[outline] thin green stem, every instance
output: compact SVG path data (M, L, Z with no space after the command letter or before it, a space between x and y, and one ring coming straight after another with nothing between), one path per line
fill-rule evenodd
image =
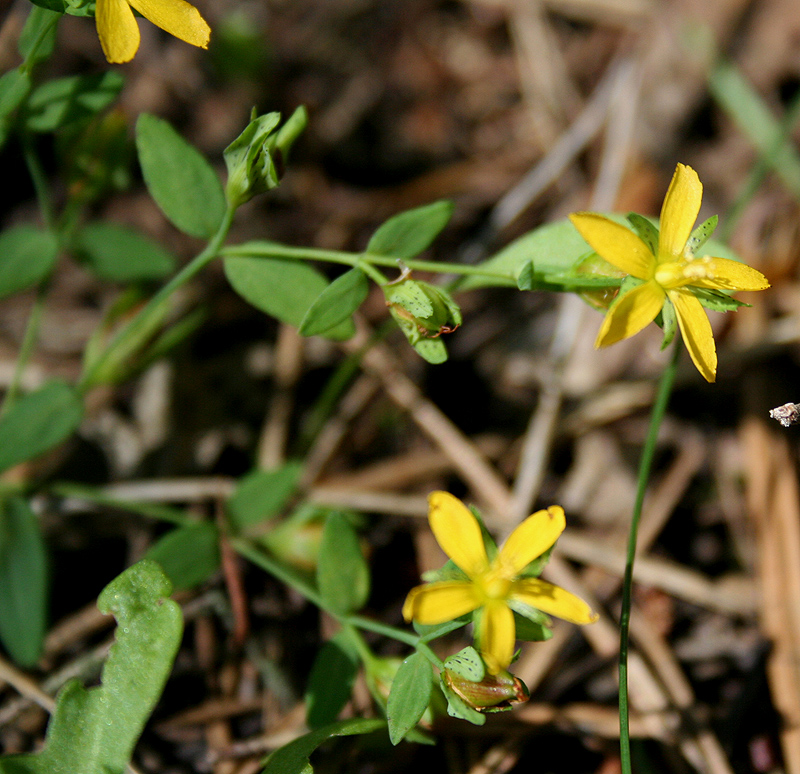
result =
M265 552L258 550L246 541L239 538L231 538L231 545L239 554L300 593L316 606L330 615L344 626L351 626L376 633L404 643L421 651L439 668L443 668L443 664L419 635L358 615L341 614L330 608L324 599L310 583L296 573L275 560Z
M24 336L17 359L11 381L4 397L0 411L0 418L10 409L17 397L25 369L33 353L40 329L49 283L42 283L39 287L28 320Z
M152 321L152 316L159 313L159 308L176 290L187 282L216 257L220 254L221 248L232 223L236 208L229 206L217 232L201 253L184 266L176 275L157 292L126 327L120 331L101 356L94 361L81 377L78 385L79 389L85 390L93 384L94 379L118 350L123 349L132 341L145 332Z
M365 265L398 268L398 260L388 256L300 247L296 247L270 242L256 242L247 244L227 247L222 253L227 256L257 256L287 258L303 260L315 260L362 267ZM489 271L476 266L410 259L403 259L403 263L410 269L438 273L481 276L508 281L508 276Z
M49 33L52 28L60 21L62 15L58 14L51 17L50 21L42 26L36 39L31 46L24 61L20 67L20 70L30 73L35 65L42 60L37 60L36 56L38 49Z
M628 690L628 653L633 571L639 526L645 494L651 471L657 443L658 433L666 411L674 382L681 349L677 342L673 346L672 355L661 377L655 401L651 413L649 426L641 456L638 474L636 497L629 531L624 579L622 594L622 607L620 618L619 690L620 740L621 774L631 774Z
M33 184L42 218L48 230L55 232L56 228L55 216L45 174L33 145L33 140L29 133L23 131L20 136L24 159Z

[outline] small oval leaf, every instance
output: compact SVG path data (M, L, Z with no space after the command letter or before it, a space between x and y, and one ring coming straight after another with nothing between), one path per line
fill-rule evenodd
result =
M409 731L416 726L429 704L432 690L432 680L433 676L431 664L421 653L415 652L403 661L393 681L387 703L387 719L390 739L393 745L398 744Z
M64 440L79 426L83 415L83 404L78 394L71 386L59 380L53 380L37 390L17 400L0 420L0 472L43 453Z
M365 603L369 594L370 580L369 569L362 553L357 534L344 513L332 512L327 518L322 539L317 569L317 582L320 593L333 610L340 614L347 614L359 610Z
M21 225L7 230L0 234L0 298L25 290L39 283L49 275L55 263L58 251L58 242L53 234L28 225Z
M340 276L324 289L307 310L299 327L300 335L311 336L324 334L347 320L359 307L369 293L369 285L365 275L359 268L353 268Z
M205 158L179 135L168 122L146 113L140 115L136 124L136 144L143 175L149 192L166 217L178 228L188 234L200 238L209 238L215 234L220 225L226 210L225 196L219 178Z
M299 328L307 311L328 285L326 278L318 271L304 263L284 259L234 256L225 258L224 265L226 276L236 292L255 307L287 324ZM347 320L326 333L327 337L339 340L351 337L355 331L352 321Z
M24 667L33 667L41 654L46 627L47 609L47 563L46 550L36 517L27 502L21 498L15 497L4 503L0 512L0 638L8 652L16 663Z
M443 200L403 212L389 219L378 228L369 241L365 253L383 255L399 258L413 258L428 247L449 222L453 211L453 202Z

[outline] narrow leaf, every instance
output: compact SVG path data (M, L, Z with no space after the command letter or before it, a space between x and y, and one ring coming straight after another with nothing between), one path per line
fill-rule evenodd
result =
M98 600L98 609L104 613L113 613L118 623L115 644L110 652L101 676L101 685L87 690L78 680L67 683L58 695L55 711L49 725L45 748L39 753L5 758L0 766L4 774L103 774L123 771L129 761L135 744L163 689L180 642L182 633L182 615L179 605L167 598L171 590L169 581L155 562L143 560L127 570L104 589Z
M341 711L349 700L358 670L359 660L350 641L342 630L332 639L325 643L316 656L311 671L305 697L307 718L307 724L311 729L319 728L335 721Z
M689 252L693 254L704 246L713 233L717 226L718 222L718 215L713 215L694 229L688 241L686 246Z
M55 263L58 251L58 242L53 234L28 225L21 225L9 229L0 234L0 298L25 290L39 283L49 275Z
M367 254L386 255L402 259L413 258L428 247L448 223L453 211L453 202L442 200L398 214L381 225L372 236L365 251Z
M225 273L234 290L253 306L283 322L299 328L309 308L329 284L321 273L304 263L289 260L237 256L224 259ZM339 340L351 337L356 332L351 321L347 320L327 332L326 336Z
M78 237L78 250L88 263L95 275L102 279L121 283L164 278L175 270L176 259L159 244L130 228L118 224L98 222L84 227Z
M326 333L347 320L359 307L368 295L369 285L365 275L359 268L353 268L340 276L324 289L311 305L305 314L299 327L300 334L304 336L312 336Z
M83 415L83 404L77 392L65 382L54 379L41 388L19 399L0 419L0 473L16 464L34 458L63 441L79 426Z
M47 562L45 546L37 520L27 501L14 497L3 503L0 515L0 636L6 649L16 663L24 667L32 667L40 656L46 629L47 607Z
M397 745L403 738L419 721L427 708L431 698L433 673L430 662L419 652L415 652L403 661L393 681L387 704L387 720L390 739L393 745Z
M223 188L216 173L203 156L177 133L168 122L149 114L140 114L136 126L136 144L143 175L149 192L167 218L178 228L188 234L200 238L209 238L215 234L224 216L226 207Z
M636 233L649 248L654 256L658 256L659 235L659 231L651 220L634 212L627 214L627 219Z
M328 517L324 529L317 569L317 581L320 593L336 613L347 614L356 611L364 605L368 597L370 582L369 569L362 553L357 534L344 514L333 511Z
M760 96L737 68L729 63L721 63L711 72L709 83L711 93L796 198L800 198L800 156L791 141L784 137L784 129Z

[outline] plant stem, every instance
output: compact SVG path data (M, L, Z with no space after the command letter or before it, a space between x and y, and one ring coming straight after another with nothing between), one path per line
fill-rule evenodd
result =
M256 256L325 261L364 268L364 264L398 269L398 260L388 256L300 247L296 247L270 242L256 242L248 244L228 247L222 253L227 256ZM477 266L411 259L403 258L403 263L413 270L452 274L481 276L509 281L508 276L488 271Z
M313 604L333 617L343 625L374 632L419 649L440 668L443 668L443 663L423 641L421 637L408 631L357 615L341 614L331 608L313 586L296 573L275 560L265 552L256 549L248 542L239 538L231 538L231 545L239 553L247 559L301 594Z
M620 742L621 774L631 774L628 692L628 652L633 572L639 526L645 494L651 471L660 427L664 417L671 393L677 369L681 348L676 342L670 359L661 377L655 401L652 410L647 434L642 451L638 473L636 497L634 505L628 539L620 619L619 688Z
M12 378L0 407L0 418L8 411L16 399L25 369L34 349L38 337L47 294L48 283L45 282L39 286L27 323L24 336L16 362Z
M94 377L99 373L115 351L124 347L147 329L152 314L158 313L160 305L176 290L187 282L211 261L220 254L220 250L230 228L236 209L229 205L217 231L205 248L156 293L123 330L119 332L103 353L82 375L78 385L79 389L85 390L92 386Z

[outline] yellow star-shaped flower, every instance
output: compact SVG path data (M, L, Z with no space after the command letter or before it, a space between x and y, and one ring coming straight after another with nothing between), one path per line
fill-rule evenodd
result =
M672 302L684 342L695 365L707 381L715 382L717 358L711 326L701 304L691 288L723 290L761 290L769 287L769 282L760 272L737 261L711 256L695 257L690 239L702 200L702 184L693 168L678 164L662 206L658 246L655 252L637 235L625 227L597 213L585 212L571 214L570 219L582 236L601 257L619 269L643 282L617 299L611 306L598 335L595 347L605 347L637 333L654 320L666 302Z
M196 8L184 0L96 0L95 16L98 34L104 54L110 63L123 63L131 60L138 49L140 41L139 28L132 9L134 9L154 24L174 36L186 42L207 49L210 37L210 28Z
M512 609L518 603L578 624L590 623L597 618L586 603L571 593L537 578L520 576L525 567L551 547L565 528L564 510L557 506L536 512L520 524L511 534L494 559L490 563L479 522L463 503L447 492L437 491L429 495L429 523L439 545L468 579L437 581L411 589L403 607L403 618L425 624L440 624L481 608L478 630L478 645L489 672L494 675L509 666L513 656L516 630Z

